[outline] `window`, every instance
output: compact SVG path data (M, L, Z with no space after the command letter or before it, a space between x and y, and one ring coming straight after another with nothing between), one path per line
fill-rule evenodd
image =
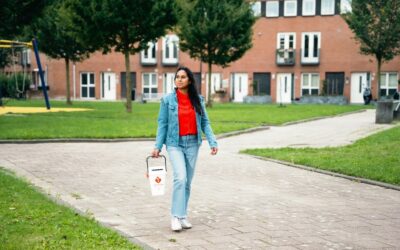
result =
M279 15L279 1L267 1L266 4L266 16L269 17L278 17Z
M179 40L178 36L174 35L166 35L163 40L163 62L164 64L173 65L178 64L178 48Z
M261 2L259 1L255 1L257 2L252 3L252 5L251 5L254 16L261 16Z
M213 94L217 91L222 89L223 88L223 84L221 80L221 74L217 73L212 73L211 76L211 94ZM206 75L206 80L207 86L208 88L208 72Z
M31 53L31 49L27 48L24 48L22 51L21 60L21 64L24 66L26 66L31 64L31 56L30 58Z
M296 16L297 14L297 0L285 0L284 5L284 16Z
M394 94L397 90L398 80L398 76L396 72L383 72L385 73L381 73L381 77L380 80L381 84L380 95L383 96L390 96Z
M143 98L146 99L156 99L158 96L157 81L157 77L156 73L144 73L142 74L143 90Z
M303 16L308 16L315 15L315 0L303 0L302 12Z
M148 48L145 50L141 51L141 60L142 64L152 64L152 65L157 63L156 57L157 47L157 43L155 42L149 42L148 44Z
M321 33L317 32L313 32L315 33L302 33L302 45L301 58L301 62L304 64L318 64L319 62L320 40Z
M318 95L319 93L319 86L320 78L318 73L303 73L302 75L301 82L302 96L307 95Z
M81 98L86 98L91 99L95 98L95 82L94 73L88 72L83 72L79 75L81 75Z
M343 13L351 12L352 10L351 4L351 0L341 0L340 3L340 12Z
M335 0L321 0L321 15L333 15L335 12Z
M175 79L175 73L164 73L163 93L166 94L174 92L175 82L174 77Z
M278 33L277 36L277 63L280 64L294 64L295 56L295 33Z

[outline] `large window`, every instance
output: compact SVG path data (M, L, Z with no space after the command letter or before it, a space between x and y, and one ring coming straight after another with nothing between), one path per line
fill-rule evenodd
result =
M319 87L320 77L318 73L303 73L302 75L301 82L302 96L307 95L318 95L319 93Z
M174 35L166 35L163 40L163 62L164 64L173 65L178 64L178 48L179 40L178 36Z
M279 15L279 1L267 1L266 4L266 16L269 17L278 17Z
M81 98L84 98L91 99L95 98L95 80L94 73L88 72L83 72L79 75L81 75L80 80L81 78Z
M340 0L340 12L343 13L351 12L352 10L351 4L351 0Z
M142 74L143 98L146 99L156 99L158 96L157 74L155 73L144 73Z
M303 16L310 16L315 15L315 13L316 5L315 0L303 0L302 11Z
M221 80L221 74L217 73L212 73L211 76L211 94L213 94L217 91L219 91L223 89L223 84ZM209 77L207 72L206 77L206 82L208 88L208 81Z
M304 64L318 64L319 62L319 53L320 49L321 33L317 32L314 32L310 33L302 33L302 45L301 58L301 62Z
M388 96L392 95L397 91L398 79L398 74L395 72L383 72L385 73L381 73L381 77L380 80L381 84L380 95L383 96Z
M296 16L297 14L297 0L285 0L284 5L284 16Z
M277 36L277 63L280 64L294 64L295 60L295 42L296 38L295 33L278 33Z
M252 5L251 5L254 16L261 16L261 2L259 1L255 1L257 2L252 3Z
M141 60L142 64L152 64L152 65L157 63L156 55L157 49L157 43L155 42L150 42L148 43L148 47L147 49L142 51L141 54Z
M321 15L333 15L335 12L335 0L321 0Z

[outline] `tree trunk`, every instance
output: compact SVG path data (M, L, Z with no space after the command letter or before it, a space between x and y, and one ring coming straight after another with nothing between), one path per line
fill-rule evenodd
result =
M212 63L210 62L208 62L208 89L207 93L208 91L207 98L208 98L207 101L207 107L208 107L212 108L212 104L211 87L211 81L212 67Z
M381 99L380 98L381 81L381 76L380 78L381 73L381 69L382 59L380 58L376 58L377 60L377 77L376 75L377 79L377 100Z
M125 58L126 76L126 111L129 113L133 112L132 111L132 101L131 88L130 69L130 55L128 50L125 50L124 52Z
M69 72L70 74L69 65L69 58L65 58L66 72L66 102L68 105L72 105L70 93L70 77Z

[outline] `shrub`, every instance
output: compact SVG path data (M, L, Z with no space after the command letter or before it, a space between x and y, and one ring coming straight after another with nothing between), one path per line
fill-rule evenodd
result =
M25 75L25 77L23 73L17 73L11 75L7 77L6 92L8 97L20 99L21 98L25 98L26 94L27 89L28 90L31 83L31 80L29 76Z

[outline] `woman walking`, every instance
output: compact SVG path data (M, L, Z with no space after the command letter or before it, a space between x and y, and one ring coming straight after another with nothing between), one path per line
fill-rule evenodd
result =
M152 157L158 157L164 144L166 145L167 150L173 169L173 187L171 213L171 229L174 231L179 231L183 229L188 229L192 227L191 223L187 220L187 208L190 195L191 185L195 169L199 148L202 142L202 132L205 134L211 149L211 154L214 155L218 153L217 143L210 124L206 111L203 98L199 96L195 86L195 82L193 74L187 67L181 67L176 70L175 79L176 88L174 92L166 96L161 99L160 109L158 119L158 127L155 147L152 153Z

